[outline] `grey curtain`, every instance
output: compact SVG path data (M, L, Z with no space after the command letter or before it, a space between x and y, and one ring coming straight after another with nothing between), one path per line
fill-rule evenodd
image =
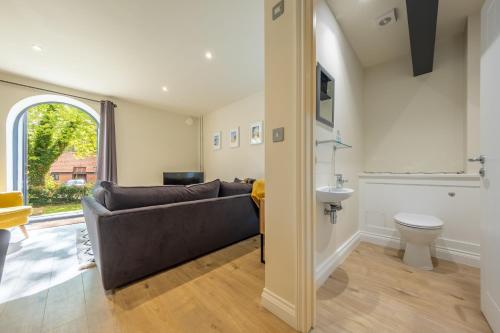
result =
M99 182L103 180L117 183L117 173L116 150L115 123L114 109L115 107L114 103L110 101L101 101L100 120L99 141L97 167L97 178Z

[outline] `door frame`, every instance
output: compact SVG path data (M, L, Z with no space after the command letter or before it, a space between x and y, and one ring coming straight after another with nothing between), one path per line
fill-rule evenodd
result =
M300 13L299 50L299 78L297 82L299 86L298 101L299 109L297 122L300 163L298 167L298 195L297 216L299 217L297 225L298 272L297 283L297 319L298 329L305 333L315 326L316 310L316 295L315 274L316 214L315 177L314 173L315 167L315 148L316 94L316 0L303 0L298 2L298 13Z
M68 105L72 106L89 115L97 123L97 131L99 131L100 115L95 110L86 104L76 99L60 95L42 94L44 95L36 95L22 99L12 106L8 114L6 124L6 177L7 191L22 191L24 195L24 200L27 200L27 181L25 172L27 160L27 142L26 138L27 124L27 112L30 108L38 105L51 103ZM99 133L97 132L97 138L99 138Z
M266 145L266 208L265 212L266 228L266 253L265 282L261 300L262 306L300 332L309 332L314 326L316 295L314 274L315 214L314 157L316 101L315 97L316 71L315 16L316 0L265 0L265 107L266 137L270 139Z

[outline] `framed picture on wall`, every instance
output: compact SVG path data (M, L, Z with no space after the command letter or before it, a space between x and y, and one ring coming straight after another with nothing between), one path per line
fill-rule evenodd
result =
M234 128L229 130L229 146L233 148L239 147L239 126L238 128Z
M221 148L221 133L220 131L218 132L213 133L212 146L213 150L220 150Z
M261 121L250 124L250 130L249 128L250 136L250 144L254 145L263 143L263 123L264 122Z

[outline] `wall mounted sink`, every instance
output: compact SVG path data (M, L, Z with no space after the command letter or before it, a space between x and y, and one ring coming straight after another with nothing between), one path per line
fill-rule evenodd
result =
M323 186L325 187L320 187L316 189L316 196L318 201L322 203L335 203L340 202L347 199L352 196L355 190L348 188L337 188L334 186Z

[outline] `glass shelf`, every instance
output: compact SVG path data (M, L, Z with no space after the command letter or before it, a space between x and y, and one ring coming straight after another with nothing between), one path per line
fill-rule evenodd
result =
M317 140L316 142L316 146L320 145L321 144L333 143L335 149L343 149L352 148L352 146L336 140Z

